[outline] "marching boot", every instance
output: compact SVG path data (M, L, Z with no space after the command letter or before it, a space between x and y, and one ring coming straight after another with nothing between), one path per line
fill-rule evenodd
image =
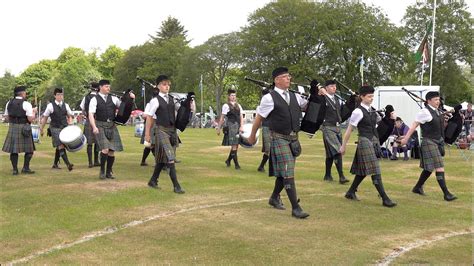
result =
M175 165L173 162L172 164L168 164L169 170L170 168L169 175L171 180L173 184L174 190L175 193L180 194L184 194L185 192L181 187L177 179L176 168L175 170Z
M152 187L150 188L160 189L158 185L158 179L161 172L164 166L164 163L156 163L155 166L154 171L151 178L150 179L148 183L148 186Z
M423 186L424 184L431 174L431 172L426 170L423 170L420 175L419 179L415 186L413 187L412 192L417 194L424 195L425 195L423 188Z
M373 183L377 190L383 201L383 206L391 208L397 205L396 203L391 201L389 197L387 195L384 189L381 177L380 175L373 175L372 178Z
M74 165L69 162L67 154L65 150L64 149L60 149L59 152L60 155L63 160L67 166L68 170L71 171L72 171Z
M57 148L55 151L55 157L53 162L52 169L62 169L59 167L60 153L58 149Z
M348 199L352 200L359 201L355 193L356 192L358 187L365 177L365 176L356 175L352 184L348 191L346 192L345 197Z
M12 171L12 175L18 175L19 171L18 170L18 157L19 157L18 153L11 153L10 155L10 159L12 166L13 170Z
M339 179L339 183L342 184L349 182L349 180L344 176L343 171L342 155L341 154L337 154L334 158L334 162L336 166L337 172L338 170Z
M102 164L99 161L99 152L100 152L98 144L94 144L94 166L99 166Z
M108 154L103 154L105 153L100 152L100 174L99 178L102 179L106 179L105 168L106 163L108 159Z
M333 181L333 177L331 175L331 171L333 160L333 158L326 158L325 165L326 166L326 170L325 175L323 180L325 181L329 181L329 182Z
M304 212L298 202L297 194L295 185L294 178L288 178L284 179L284 187L287 193L287 194L292 206L292 216L296 218L303 219L309 216L309 214Z
M238 161L237 150L234 151L233 160L235 165L235 169L240 170L238 169L242 169L241 168Z
M146 160L149 155L151 151L151 149L147 147L145 147L143 151L142 159L141 162L140 166L147 166L148 164L147 165Z
M115 179L115 177L113 175L112 168L115 160L115 156L108 156L107 160L106 177L107 178L111 179Z
M286 209L283 204L280 197L280 193L283 189L284 187L284 183L283 178L279 177L278 176L275 180L275 184L273 192L269 200L269 205L270 205L275 208L280 210L284 210Z
M24 158L24 164L23 168L21 172L23 174L32 174L36 172L34 171L32 171L29 166L30 166L30 162L33 156L33 153L25 153Z
M87 149L88 163L88 167L91 168L93 167L92 156L92 147L93 149L92 143L91 145L87 145Z
M226 161L225 162L227 167L230 167L232 158L233 158L234 154L233 150L232 149L229 153L229 155Z
M452 201L456 199L457 199L457 197L449 192L449 191L446 185L444 174L444 172L436 172L436 176L438 183L444 194L444 199L447 201Z
M258 166L258 171L261 172L265 172L265 171L264 167L266 163L268 160L269 156L267 154L263 154L262 160L259 167Z

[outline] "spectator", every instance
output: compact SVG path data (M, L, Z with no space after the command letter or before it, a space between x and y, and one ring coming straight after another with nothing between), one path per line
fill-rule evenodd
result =
M400 117L397 117L395 121L395 125L392 134L394 137L394 141L392 144L392 153L391 160L398 160L397 156L398 152L403 151L404 155L404 160L408 160L409 158L407 153L409 148L411 148L412 140L406 145L401 147L400 142L402 138L406 135L409 129L409 128L403 121Z

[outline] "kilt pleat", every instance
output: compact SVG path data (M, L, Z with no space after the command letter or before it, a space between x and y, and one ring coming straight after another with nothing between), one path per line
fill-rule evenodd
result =
M95 135L96 141L96 142L101 150L103 149L107 149L115 151L123 151L123 146L121 140L120 134L114 122L108 122L96 121L96 125L99 129L99 133ZM112 136L110 139L106 137L105 131L107 130L111 130L112 132Z
M435 170L437 168L443 168L444 166L444 162L440 152L438 148L438 144L436 143L431 139L427 138L423 138L421 144L421 153L420 168L431 172Z
M270 153L271 145L271 133L269 127L265 126L262 126L262 152L268 154Z
M270 160L269 164L270 164L269 176L282 177L294 177L295 159L291 151L290 146L290 141L285 139L278 138L272 137L271 141L270 156Z
M61 145L63 143L60 140L59 135L62 129L60 128L54 128L50 127L52 143L52 146L56 148L57 147Z
M342 135L339 127L333 126L324 126L322 127L323 139L324 145L327 158L331 158L338 154L342 143Z
M88 119L87 119L84 125L84 128L83 133L87 139L87 144L90 145L94 144L95 142L95 137L92 131L92 128Z
M222 143L222 146L227 146L238 145L239 143L239 139L240 135L239 134L239 130L240 128L239 123L235 123L227 122L228 129L228 133L224 135Z
M350 171L352 174L361 176L381 174L380 166L379 164L379 160L376 155L374 147L374 143L378 143L378 139L375 137L371 140L365 137L360 137L359 135L357 147L353 162Z
M175 128L168 128L160 126L155 127L155 158L157 163L167 163L176 159L176 149L178 146L178 136Z
M22 132L23 126L26 124L21 124L9 123L9 129L2 148L2 151L9 153L33 153L35 149L35 146L33 141L32 132L30 132L30 137L23 136Z

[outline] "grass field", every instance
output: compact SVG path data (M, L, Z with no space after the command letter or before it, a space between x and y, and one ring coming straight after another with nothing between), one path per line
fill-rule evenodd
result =
M348 201L343 195L350 185L322 182L324 171L324 150L321 136L310 139L301 134L303 152L296 164L296 183L302 207L312 215L303 221L292 218L286 194L281 195L287 210L281 211L271 208L267 203L273 187L274 179L256 171L261 158L260 148L238 150L242 170L225 167L224 161L227 157L229 148L220 146L221 140L212 129L187 129L181 136L183 143L178 150L178 157L182 162L177 165L178 176L187 194L179 195L172 192L171 182L165 171L160 177L161 190L149 189L146 184L153 171L151 155L147 167L139 166L143 146L139 144L139 138L133 137L133 127L120 127L125 151L117 154L114 170L117 179L101 181L98 177L98 168L88 169L85 149L68 155L76 168L72 171L51 169L54 152L49 138L43 137L30 166L37 174L12 176L8 154L0 153L1 209L0 263L4 264L29 256L28 263L37 264L291 264L374 264L395 251L421 241L428 242L394 258L393 264L437 264L473 265L473 175L472 160L466 161L455 148L449 149L445 158L447 185L459 200L446 203L433 175L425 184L425 197L410 192L420 173L417 159L406 162L385 160L381 162L383 180L388 194L399 205L393 209L383 208L369 177L362 183L358 192L359 202ZM353 179L349 172L355 146L351 144L344 158L344 168L348 179ZM3 144L7 129L7 125L0 125L0 139ZM439 237L451 233L459 235L445 238Z

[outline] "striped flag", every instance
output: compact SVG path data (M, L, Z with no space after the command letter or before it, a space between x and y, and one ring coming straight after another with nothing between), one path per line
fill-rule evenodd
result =
M432 21L430 21L427 26L426 28L426 32L423 38L421 43L418 48L415 54L415 58L416 62L419 62L423 60L424 63L426 59L426 64L428 59L427 60L429 54L428 49L428 36L430 35L432 28Z

